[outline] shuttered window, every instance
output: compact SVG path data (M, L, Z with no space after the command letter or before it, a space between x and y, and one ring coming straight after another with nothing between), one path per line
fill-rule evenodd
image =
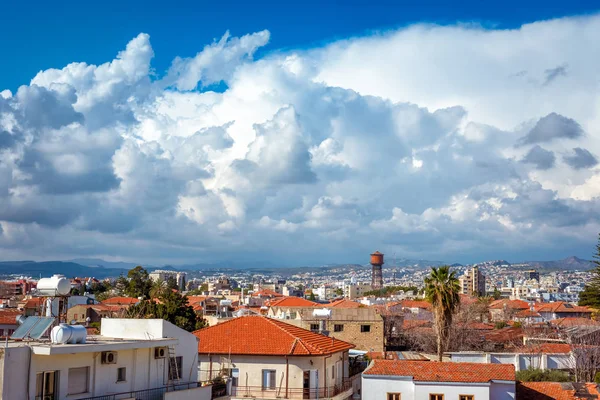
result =
M274 370L262 370L262 388L263 390L268 389L275 389L276 387L276 371Z
M68 395L80 394L88 392L89 374L89 367L81 367L77 368L70 368L68 372Z

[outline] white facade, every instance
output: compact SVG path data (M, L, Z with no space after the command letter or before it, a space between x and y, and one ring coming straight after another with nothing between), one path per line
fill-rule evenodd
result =
M483 383L432 382L424 382L414 381L411 377L372 375L363 374L362 379L362 400L379 400L387 398L387 394L400 394L399 400L428 400L430 394L442 394L444 399L448 400L459 399L459 395L472 395L475 400L515 400L515 381L495 381Z
M572 369L575 365L575 357L570 353L494 353L472 352L458 352L456 353L449 353L452 362L464 362L496 364L512 364L516 371L523 370L530 368L548 370L558 369L561 370L567 370Z
M180 290L185 290L185 279L186 273L184 272L165 270L156 270L148 274L149 278L156 282L157 281L166 281L171 278L172 278L176 281L178 286Z
M83 399L95 396L159 388L169 385L193 382L192 389L197 399L210 399L210 388L193 388L198 380L197 341L195 336L163 320L103 319L100 336L89 336L85 344L54 344L42 341L28 342L9 342L0 360L0 397L4 399L47 399L51 400L66 399ZM169 371L169 347L176 358L178 379L170 380ZM164 357L157 353L156 348L165 348ZM174 397L165 394L165 399ZM111 360L107 354L114 354Z

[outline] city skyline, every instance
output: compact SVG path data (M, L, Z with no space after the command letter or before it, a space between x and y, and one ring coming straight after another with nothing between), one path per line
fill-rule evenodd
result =
M156 30L156 20L135 21L110 33L97 50L75 38L46 59L24 54L5 63L14 71L0 78L0 243L3 260L95 257L154 264L231 261L268 261L299 265L353 262L378 249L389 256L466 263L501 258L517 261L558 259L573 255L590 260L600 228L599 105L597 64L600 54L595 39L600 31L600 15L584 8L558 9L552 14L520 14L512 19L502 14L491 24L483 8L443 18L419 8L394 22L370 12L361 25L343 22L360 12L343 8L341 21L306 36L285 30L276 18L261 19L262 29L234 18L226 29L216 22L198 33L199 41L188 38L181 42L165 32L178 21L163 21L165 26ZM97 17L109 23L110 3ZM26 18L13 9L15 20ZM6 43L5 53L15 49Z

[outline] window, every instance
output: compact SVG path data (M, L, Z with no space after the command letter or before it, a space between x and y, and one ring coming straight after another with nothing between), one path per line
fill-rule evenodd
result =
M89 374L89 367L79 367L77 368L70 368L68 371L68 395L72 395L86 393L88 392Z
M77 315L75 312L73 319L76 320L77 320Z
M371 326L369 325L361 325L361 333L367 333L371 331Z
M387 393L387 400L401 400L401 394L399 393Z
M13 329L8 329L8 336L9 336L13 334L15 330Z
M238 386L239 376L239 369L237 368L232 368L234 369L230 369L230 375L232 382L232 386L236 387Z
M117 370L117 382L125 382L126 380L126 367L119 367Z
M331 370L331 378L334 379L335 379L335 367L336 366L332 365Z
M4 336L4 329L0 329L0 336Z
M459 400L474 400L474 395L459 395Z
M344 325L340 324L335 324L334 327L334 332L342 332L344 327Z
M271 389L276 389L276 371L274 370L262 370L262 390Z
M319 331L319 324L310 324L310 330L314 332L317 331Z
M53 400L58 400L58 371L48 371L46 372L38 373L36 376L36 399Z
M182 369L182 359L181 355L176 357L170 357L169 360L169 380L176 380L181 379Z
M444 395L442 394L429 394L429 400L444 400Z

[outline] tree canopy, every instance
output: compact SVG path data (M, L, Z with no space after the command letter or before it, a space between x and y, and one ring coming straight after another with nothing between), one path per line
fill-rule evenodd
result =
M598 243L596 246L596 252L593 257L593 262L595 265L593 272L592 279L585 285L584 290L580 292L579 299L579 305L584 306L589 306L595 308L600 308L600 234L599 237Z

